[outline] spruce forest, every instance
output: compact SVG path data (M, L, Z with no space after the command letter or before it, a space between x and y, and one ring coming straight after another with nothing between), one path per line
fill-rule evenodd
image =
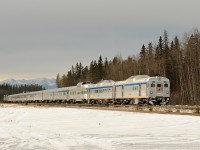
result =
M4 84L0 85L0 101L3 100L3 96L6 95L16 94L26 92L24 93L28 92L37 91L43 90L45 89L41 86L39 85L15 85Z
M159 37L156 43L149 42L148 45L142 45L141 49L139 54L130 56L124 60L121 56L117 56L110 60L104 59L100 56L98 60L92 60L89 66L83 66L81 62L77 63L71 67L67 74L57 75L56 82L58 87L62 87L73 86L82 81L91 81L95 83L103 79L108 79L116 81L124 80L131 76L136 75L146 75L153 76L158 75L166 77L170 79L171 87L171 100L170 104L175 105L175 104L182 105L199 105L200 101L200 37L200 33L198 29L194 29L191 33L186 33L181 39L177 36L171 41L169 41L167 31L165 30L162 36Z

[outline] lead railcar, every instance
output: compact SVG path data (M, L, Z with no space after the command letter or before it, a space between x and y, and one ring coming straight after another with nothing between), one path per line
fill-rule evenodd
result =
M170 98L170 83L168 78L159 76L151 77L147 75L139 75L135 76L132 76L127 79L128 80L116 82L115 87L115 99L116 103L122 103L141 104L146 104L144 103L151 104L166 104L169 102Z

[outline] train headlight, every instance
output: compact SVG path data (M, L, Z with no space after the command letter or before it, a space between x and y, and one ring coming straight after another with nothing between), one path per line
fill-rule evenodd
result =
M167 94L169 94L168 90L166 93Z
M150 94L153 94L152 90L151 92L150 90Z

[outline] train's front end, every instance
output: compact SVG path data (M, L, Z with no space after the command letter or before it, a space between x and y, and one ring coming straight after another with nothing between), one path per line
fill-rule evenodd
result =
M169 103L170 99L170 83L169 79L164 77L157 76L155 77L150 77L149 80L149 101L148 99L149 104L156 105L165 105Z

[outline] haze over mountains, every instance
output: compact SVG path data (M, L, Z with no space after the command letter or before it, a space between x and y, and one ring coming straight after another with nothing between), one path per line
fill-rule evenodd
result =
M1 81L0 80L0 84L2 84L6 83L12 85L26 85L24 84L28 85L35 84L41 85L46 89L52 89L57 87L56 85L56 81L55 79L41 78L35 78L37 79L25 80L26 79L18 80L12 79Z

